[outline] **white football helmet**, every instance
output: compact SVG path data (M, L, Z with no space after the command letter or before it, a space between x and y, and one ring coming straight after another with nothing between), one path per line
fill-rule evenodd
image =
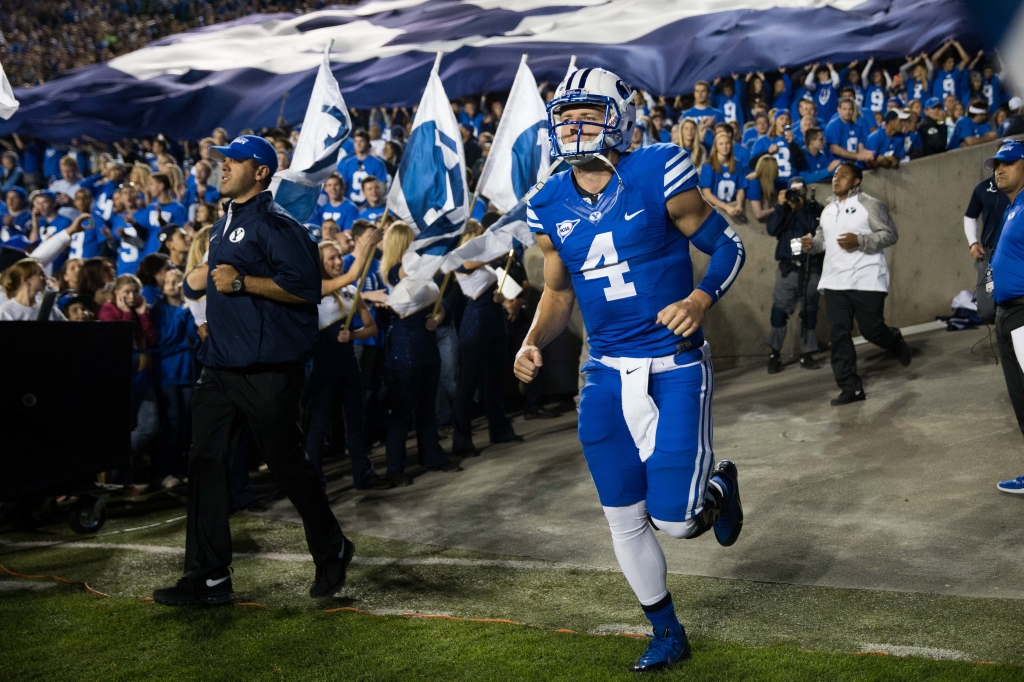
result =
M635 119L634 91L614 74L601 68L588 68L573 71L560 83L551 102L547 105L549 133L551 140L552 156L564 159L571 164L578 165L589 161L595 156L613 150L625 151L630 147ZM559 120L560 110L576 105L594 105L604 108L604 119L601 123L586 121L587 125L601 127L602 133L590 141L582 139L581 121ZM567 126L576 126L575 135L565 140L561 139L560 131Z

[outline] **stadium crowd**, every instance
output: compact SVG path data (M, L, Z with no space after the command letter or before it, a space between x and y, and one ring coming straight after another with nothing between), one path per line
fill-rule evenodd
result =
M522 409L527 419L557 416L543 406L542 383L514 384L510 367L540 296L526 278L521 250L504 265L523 291L508 299L497 292L498 281L477 263L466 266L446 292L443 306L402 319L384 304L388 290L397 283L400 258L413 237L411 229L385 213L386 198L415 115L410 109L351 111L355 129L312 214L301 219L319 246L323 281L320 331L303 398L307 454L322 473L324 454L349 452L355 488L385 488L412 483L405 471L406 435L415 429L420 462L432 470L459 471L458 458L477 455L470 422L478 411L487 417L490 443L518 440L505 408ZM199 141L151 139L61 144L16 136L0 139L4 150L0 175L0 270L4 270L1 320L132 321L135 325L133 471L117 473L124 483L173 487L182 484L189 438L189 395L198 369L195 351L206 335L202 303L186 299L182 285L204 288L210 228L226 212L219 193L221 166L211 148L228 143L228 131L219 128ZM638 92L633 147L672 141L689 150L706 199L733 220L771 222L792 187L827 181L843 161L866 171L892 172L911 159L1024 132L1022 104L1000 81L998 55L969 55L952 39L931 55L911 56L890 70L875 61L808 65L800 70L731 75L697 83L692 94L671 99ZM65 1L1 20L6 40L5 68L19 82L35 82L70 66L106 58L170 31L250 11L230 2L212 3L193 16L188 4L161 23L140 24L144 5L102 9ZM486 160L503 108L502 97L490 95L451 103L461 126L472 190ZM287 168L300 131L284 126L259 132L278 149L278 168ZM482 198L474 208L465 239L478 234L499 218ZM368 458L371 447L385 444L386 473L379 475ZM350 317L358 275L370 264L359 304ZM55 41L61 45L57 62L41 64L42 50ZM119 33L115 40L99 39L115 17ZM49 287L59 293L51 310L42 294ZM452 434L451 458L440 447L440 438ZM69 29L60 35L46 28L59 19ZM239 507L253 502L251 491L238 493ZM99 22L97 31L85 28L80 17ZM540 94L549 100L555 88L543 83ZM236 465L246 466L243 447Z

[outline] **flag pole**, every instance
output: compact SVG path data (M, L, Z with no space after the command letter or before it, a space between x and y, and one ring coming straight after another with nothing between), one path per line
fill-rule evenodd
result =
M502 295L501 293L508 275L513 260L514 252L514 248L510 249L506 263L503 273L501 281L498 287L498 293Z
M435 302L434 306L432 310L431 317L435 317L438 313L442 302L444 293L451 277L451 271L446 273L441 285L438 298Z
M372 247L368 254L364 264L353 301L342 330L347 331L350 327L357 305L361 297L361 292L368 274L373 258L374 252L376 247ZM379 226L383 226L389 212L389 207L385 205L385 210L380 219Z
M444 54L443 50L436 53L435 61L431 73L438 73L439 75L439 70L441 65L441 61Z
M285 122L284 115L285 106L289 95L289 93L287 90L282 97L281 103L279 111L279 115L277 119L277 126L281 126Z

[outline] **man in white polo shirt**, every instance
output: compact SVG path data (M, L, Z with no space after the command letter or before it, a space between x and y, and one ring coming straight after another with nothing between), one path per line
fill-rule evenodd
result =
M852 163L844 163L838 167L832 181L834 196L822 213L816 234L802 237L804 250L813 253L825 253L822 275L818 287L824 294L832 345L831 364L836 381L843 392L830 402L835 407L866 399L861 380L856 371L856 354L851 335L854 319L866 340L893 353L905 367L911 363L911 352L898 329L886 325L884 319L884 303L889 283L889 273L884 250L898 240L897 232L886 207L882 202L861 192L862 170Z

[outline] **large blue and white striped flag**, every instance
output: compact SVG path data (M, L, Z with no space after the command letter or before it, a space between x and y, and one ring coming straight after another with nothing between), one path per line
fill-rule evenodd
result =
M402 258L402 268L407 275L388 297L388 305L401 315L406 315L434 302L438 295L438 290L432 279L445 257L455 246L464 230L469 214L470 194L467 187L465 155L459 126L438 73L440 58L439 54L416 114L410 135L387 201L388 210L408 224L415 234L414 240Z
M527 63L524 55L518 70L477 187L477 192L489 200L502 213L510 212L531 187L538 182L551 163L546 107L540 96L535 78Z
M305 222L312 213L321 191L322 184L334 171L342 144L348 137L351 131L351 119L337 81L330 70L330 43L324 51L322 60L306 111L301 130L290 167L276 172L270 188L277 202L300 222Z

